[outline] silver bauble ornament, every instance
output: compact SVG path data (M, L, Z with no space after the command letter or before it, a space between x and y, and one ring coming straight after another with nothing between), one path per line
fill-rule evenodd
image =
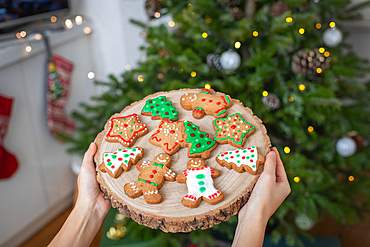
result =
M312 229L315 224L313 220L312 220L305 214L300 214L295 217L295 223L299 229L304 230L302 231L307 231Z
M343 137L338 140L336 144L336 149L339 155L344 156L342 157L347 157L351 156L356 153L357 149L357 145L355 141L351 138L347 137Z
M221 65L224 70L235 70L239 68L241 60L241 58L239 54L237 52L229 50L230 51L226 51L221 54L220 61Z
M324 31L323 36L323 41L326 46L331 47L335 47L337 46L342 42L343 38L343 33L336 27L332 28L330 28Z

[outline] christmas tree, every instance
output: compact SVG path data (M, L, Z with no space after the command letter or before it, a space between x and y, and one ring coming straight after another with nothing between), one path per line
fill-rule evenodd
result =
M347 21L362 19L359 10L370 5L369 1L354 5L348 0L327 1L295 0L280 1L266 0L195 0L185 1L163 0L160 5L157 0L146 0L146 6L150 20L168 15L173 19L166 24L155 26L133 21L137 25L141 26L146 34L145 52L147 60L139 63L136 69L124 72L120 78L110 76L108 81L95 84L107 86L107 91L93 99L97 102L93 105L83 104L81 112L75 112L74 117L78 123L78 136L70 140L71 145L70 151L83 153L111 115L120 111L127 105L157 91L193 88L211 87L241 101L263 120L273 145L279 149L292 187L292 193L269 221L274 242L284 235L289 245L297 242L297 234L304 234L305 227L302 220L314 223L320 220L323 211L327 212L340 222L356 222L370 206L370 181L364 171L370 169L370 148L361 139L369 139L370 129L370 85L361 80L369 70L368 62L355 55L350 45L345 43L347 33L340 30ZM130 222L128 228L134 236L146 239L161 238L169 245L179 246L179 240L189 236L180 234L165 234ZM215 231L227 230L228 237L232 239L236 218L232 217L229 221L206 231L197 231L190 234L193 242L211 242Z
M195 125L188 121L184 121L185 130L184 131L187 137L186 142L190 144L189 149L189 153L192 154L197 154L202 153L210 149L216 144L215 141L207 137L208 133L199 130L199 127Z

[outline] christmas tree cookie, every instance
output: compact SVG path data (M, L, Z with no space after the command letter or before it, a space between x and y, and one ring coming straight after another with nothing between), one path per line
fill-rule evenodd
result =
M249 123L244 120L240 113L235 113L226 118L219 119L213 120L213 126L215 130L215 135L214 139L217 143L221 144L225 144L229 143L231 145L235 147L242 148L245 141L247 137L253 134L257 130L253 125Z
M162 197L158 191L163 185L165 180L168 181L176 181L176 174L169 169L171 165L171 159L169 155L164 153L156 155L152 162L145 161L137 164L136 166L140 173L138 177L137 181L125 184L124 189L126 194L131 198L136 198L143 195L145 200L148 204L157 204L162 202Z
M187 110L192 110L192 114L194 118L201 119L205 114L212 115L216 118L222 118L227 116L227 111L226 109L231 107L233 103L229 95L222 96L212 95L212 91L208 89L203 89L198 93L187 93L182 96L180 100L180 103L183 108Z
M156 146L158 146L162 148L167 154L171 155L175 153L182 147L186 147L185 139L184 139L182 130L183 126L183 121L173 122L162 120L158 128L154 134L150 137L149 142Z
M188 193L181 201L184 206L192 208L196 208L200 203L202 199L208 203L214 205L224 200L224 194L220 191L214 188L213 179L220 176L220 170L211 167L205 166L205 162L199 158L195 158L188 161L187 165L187 169L177 176L176 180L180 183L186 183L188 189Z
M201 131L200 131L198 126L188 121L184 121L184 125L183 129L185 141L188 146L188 156L189 158L198 157L203 157L201 158L206 159L210 158L210 152L216 148L217 144L214 140L209 138L209 134L205 132Z
M118 142L122 145L126 147L131 147L135 143L136 139L147 134L148 130L146 126L139 121L137 114L126 115L128 116L118 117L114 117L110 119L110 127L108 132L106 135L105 140L109 142Z
M123 149L118 149L114 152L110 153L104 153L103 158L103 162L99 165L99 169L103 172L108 172L109 175L114 178L118 178L124 169L126 172L130 170L131 166L137 163L137 161L141 159L145 151L141 148L135 147L137 148L130 148L128 147Z
M252 146L245 149L239 149L232 151L228 151L220 154L216 157L216 161L222 166L224 166L229 169L233 169L238 172L242 173L246 171L253 175L257 173L259 165L265 163L265 157L260 155L256 146Z
M178 112L174 106L172 106L172 102L166 100L166 96L160 96L153 99L151 99L147 100L141 112L141 114L149 116L154 120L162 119L164 120L177 121L179 117L179 113Z

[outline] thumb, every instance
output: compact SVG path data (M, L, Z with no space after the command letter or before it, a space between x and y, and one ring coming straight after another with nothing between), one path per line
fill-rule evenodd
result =
M266 161L264 167L264 172L271 175L275 177L276 175L276 153L272 151L271 151L267 154L266 159Z
M82 164L82 166L88 166L90 164L94 164L93 159L95 153L97 148L96 147L95 143L92 142L89 147L87 151L85 152Z

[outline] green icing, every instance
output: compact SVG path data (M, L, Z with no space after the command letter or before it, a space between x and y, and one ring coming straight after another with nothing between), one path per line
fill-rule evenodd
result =
M206 188L204 187L200 187L199 191L200 189L200 192L205 192L206 190Z
M204 179L205 177L205 175L203 174L200 174L196 175L196 178L199 179Z
M108 157L108 154L105 154L105 157Z
M124 154L125 159L126 158L130 156L129 154Z
M154 116L160 115L162 119L163 118L167 118L171 120L178 120L178 116L179 114L175 107L173 105L172 107L172 102L166 100L166 96L160 96L158 97L153 99L147 100L145 105L142 110L144 112L151 112L153 117Z
M200 131L198 126L195 125L190 122L186 121L184 123L185 128L185 132L187 135L186 143L191 143L190 153L192 154L197 153L201 153L208 150L214 146L215 145L215 141L207 137L208 133Z
M204 185L206 183L204 181L200 181L199 180L198 185Z
M117 157L117 155L112 155L111 157L114 159L118 158Z
M112 162L108 162L107 165L110 166L112 165Z
M155 162L154 163L153 165L155 166L159 166L159 167L163 168L163 164L159 164Z

